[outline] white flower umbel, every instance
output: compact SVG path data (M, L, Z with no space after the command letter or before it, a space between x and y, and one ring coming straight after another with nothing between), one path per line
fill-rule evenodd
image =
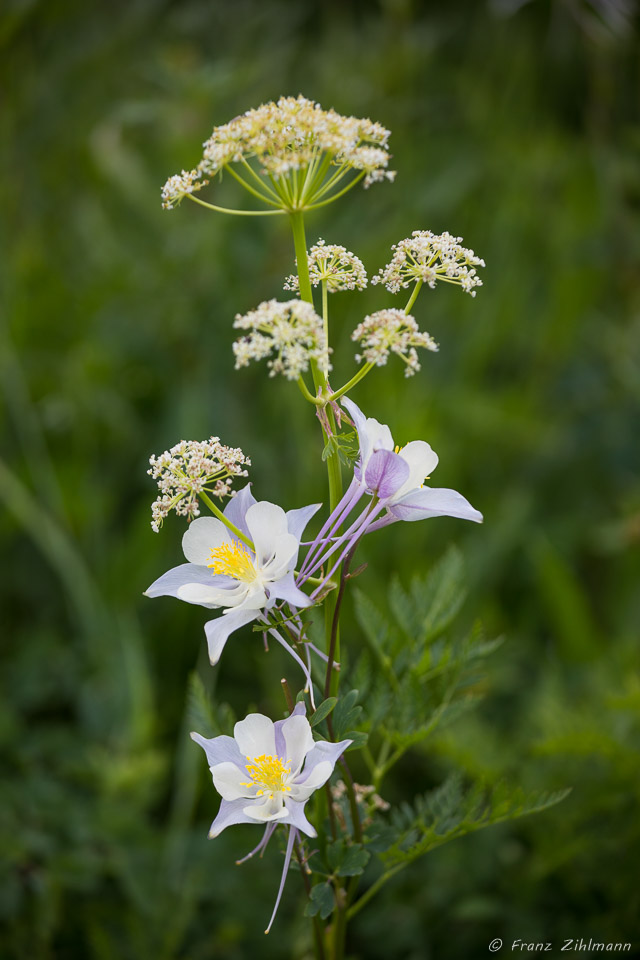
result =
M313 286L317 286L321 283L326 283L326 287L329 292L334 292L357 289L362 291L367 285L367 275L362 261L343 246L332 244L327 245L324 240L320 239L309 249L308 254L309 277ZM299 292L299 279L297 275L291 275L285 280L284 290Z
M162 189L162 205L164 209L172 209L177 206L186 195L195 193L207 185L209 181L202 178L202 171L195 169L190 171L183 170L180 174L174 175L169 178Z
M239 448L232 448L222 444L217 436L207 441L182 441L160 455L149 457L150 469L146 472L157 480L160 495L152 505L152 529L157 532L171 510L175 510L176 514L192 519L200 515L198 496L204 492L221 499L232 495L231 486L235 478L248 476L246 467L252 464Z
M312 601L294 584L294 571L304 527L321 505L315 504L285 513L281 507L267 501L256 502L247 485L226 505L224 515L252 546L233 534L223 522L213 517L201 517L192 522L183 537L182 546L187 562L167 572L149 587L145 595L151 597L170 596L212 609L223 608L223 615L206 623L205 628L211 664L217 663L229 636L237 629L265 615L280 599L298 608L308 606ZM277 634L272 633L294 656L308 675L305 665L289 646Z
M385 365L391 352L397 355L405 362L405 376L411 376L421 369L416 348L422 348L431 351L438 351L438 345L428 333L420 331L414 318L403 310L388 308L367 316L356 328L351 335L351 340L360 342L362 353L356 355L356 362L364 361L380 366Z
M394 253L390 262L379 271L379 275L372 278L372 284L381 283L392 293L397 293L401 288L405 288L416 282L424 283L434 289L437 281L447 282L459 285L466 292L475 297L476 288L483 284L475 268L485 266L485 261L476 256L473 250L460 246L462 237L455 237L447 232L438 235L428 231L414 231L411 236L392 246Z
M387 169L389 157L387 150L389 131L368 119L342 116L333 110L323 110L320 105L300 95L296 97L284 97L251 110L223 125L215 128L204 146L204 155L199 167L206 175L214 175L230 163L235 163L254 158L264 173L276 177L307 168L326 153L335 165L343 165L366 174L365 185L392 175Z
M251 714L234 726L234 737L224 736L207 739L194 732L190 735L205 751L215 787L222 798L220 809L210 828L209 837L214 838L230 825L241 823L260 823L265 825L265 833L260 843L248 856L264 850L278 822L290 826L290 831L282 878L274 910L266 932L268 933L277 912L295 840L299 831L310 837L317 837L317 831L305 815L304 807L313 793L327 783L340 756L353 741L345 740L338 743L314 741L303 703L298 703L289 718L275 723L262 714Z
M258 360L269 357L268 364L271 376L281 374L290 380L296 380L309 369L310 360L316 360L323 369L328 368L328 356L327 341L322 321L310 303L294 300L282 302L273 299L262 303L255 309L244 315L237 315L234 322L234 328L250 331L233 345L237 369L248 366L251 360Z

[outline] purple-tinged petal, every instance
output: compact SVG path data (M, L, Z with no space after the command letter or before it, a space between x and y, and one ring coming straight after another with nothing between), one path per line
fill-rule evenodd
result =
M195 583L204 585L224 588L235 584L234 580L227 576L213 574L212 570L207 567L190 563L184 563L168 571L159 578L144 592L145 596L153 598L160 596L177 596L178 589L188 583Z
M190 737L202 747L206 754L209 767L225 762L235 763L238 767L243 767L245 763L245 759L242 755L234 738L224 735L209 739L205 738L197 732L191 732Z
M250 482L245 487L238 491L236 495L230 499L223 512L225 517L239 529L246 536L250 538L247 526L246 527L245 516L248 509L257 502L253 496Z
M209 838L215 838L225 829L229 826L241 823L255 823L255 820L249 817L243 812L247 805L247 798L241 798L233 801L228 801L222 800L218 814L212 823L208 834Z
M272 597L283 600L293 606L300 608L309 606L314 602L295 585L294 572L291 571L279 580L268 586Z
M276 721L274 725L275 742L276 754L280 759L285 760L286 745L282 729L283 725L289 720L291 716L306 716L306 706L304 701L299 701L295 706L290 716L282 720Z
M349 739L335 743L324 741L320 741L316 742L312 750L307 754L303 771L296 779L296 783L302 785L306 780L317 765L329 760L333 767L344 752L353 741Z
M288 532L294 536L300 541L308 523L322 505L323 504L314 504L307 506L287 511L286 515L288 527Z
M483 519L482 514L478 511L460 494L454 490L443 488L431 488L425 487L408 494L398 502L389 505L389 510L397 519L405 521L416 521L426 518L441 516L448 516L480 523Z
M235 631L255 619L258 611L243 609L235 610L231 609L216 619L205 623L205 632L207 640L210 661L213 666L218 662L228 638Z
M377 494L381 500L385 500L393 496L406 482L409 476L410 470L408 463L399 455L387 450L380 450L373 453L369 459L365 472L365 482L368 489Z
M293 800L288 796L284 800L285 806L289 812L289 822L291 826L301 831L310 837L317 837L317 831L305 816L304 808L306 801L300 802Z

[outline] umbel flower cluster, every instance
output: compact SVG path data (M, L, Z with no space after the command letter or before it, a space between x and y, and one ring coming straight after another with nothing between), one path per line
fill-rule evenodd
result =
M218 437L212 437L207 441L182 441L160 455L150 457L150 468L147 472L157 481L160 495L152 505L152 527L156 533L171 510L191 520L200 514L198 497L209 493L221 500L231 495L231 489L234 478L248 476L246 468L252 464L239 448L233 448L223 445Z
M430 670L432 650L412 650L407 642L396 659L381 645L391 643L392 629L369 638L376 653L376 683L389 683L378 699L387 705L385 717L369 723L370 743L359 762L369 769L372 783L355 785L346 754L364 747L367 733L357 729L356 691L343 692L349 672L341 669L341 643L352 646L346 667L358 658L359 637L341 635L340 618L355 556L364 538L381 535L389 525L442 517L482 522L482 514L456 490L429 484L439 457L421 437L398 447L388 425L366 414L349 394L394 354L402 360L406 377L419 372L418 350L438 351L433 337L420 329L414 315L419 292L443 281L474 295L481 283L476 270L485 263L451 234L419 230L393 246L393 258L373 279L393 294L410 287L405 308L384 304L358 322L350 338L359 345L352 376L339 386L329 384L330 330L329 293L365 290L368 276L361 260L343 246L319 241L307 250L304 214L346 193L355 183L390 179L387 129L369 120L346 117L299 96L264 105L214 129L197 169L170 178L163 190L163 206L171 208L186 196L208 209L230 211L196 197L208 178L224 172L270 209L235 212L288 214L297 269L284 288L299 295L290 301L267 300L232 321L241 336L233 345L236 370L265 358L271 378L279 374L296 384L322 434L317 465L326 464L328 487L325 502L290 508L256 497L249 482L236 491L231 487L251 463L240 449L224 446L216 436L205 442L183 441L149 462L161 493L152 508L155 531L171 510L189 522L181 537L184 560L161 575L145 592L150 598L167 597L204 608L203 626L211 665L220 663L228 646L248 657L262 647L273 657L285 651L295 664L298 690L283 680L287 715L274 720L262 713L249 713L230 733L210 738L195 731L190 735L204 750L220 805L208 835L212 838L239 822L263 826L262 839L244 859L264 853L273 834L285 834L283 870L267 932L273 923L294 854L305 885L317 957L343 957L346 922L399 867L421 853L426 820L420 818L384 850L391 867L356 901L358 880L375 845L365 846L365 832L374 822L388 832L393 826L380 821L389 806L380 794L381 781L406 750L432 729L424 716L424 683L440 669ZM413 695L408 733L387 732ZM398 618L413 635L425 618L400 610ZM261 688L247 689L247 701L260 700ZM342 772L338 787L330 788L336 765ZM442 710L447 710L455 688L445 691ZM406 604L422 602L417 586ZM474 799L467 812L486 809ZM322 643L309 623L326 632ZM210 515L199 516L203 504Z
M328 365L328 346L322 320L316 313L312 305L296 300L281 302L274 299L262 303L245 315L237 315L233 324L236 329L250 331L232 345L237 369L247 366L251 360L260 360L269 356L267 365L271 376L281 374L290 380L296 380L309 369L310 364L315 361L326 369Z
M434 288L437 281L459 284L466 293L476 296L476 288L483 284L475 268L485 266L485 261L476 256L473 251L461 246L462 237L453 237L447 232L437 235L429 231L415 230L410 237L392 246L394 253L392 259L372 280L372 284L383 283L390 292L395 293L417 281Z
M341 115L332 109L326 110L313 101L299 95L264 104L215 128L203 145L203 156L195 169L171 176L163 187L162 196L164 209L172 209L186 197L192 197L214 177L226 172L272 211L306 209L329 202L363 179L365 188L382 180L393 181L395 173L389 170L388 129L368 119Z
M312 285L316 287L321 284L325 284L328 292L334 292L357 289L362 291L367 285L367 273L361 260L343 246L333 244L327 245L324 240L320 239L308 250L308 261L309 277ZM284 286L284 290L299 292L299 277L295 274L287 277Z

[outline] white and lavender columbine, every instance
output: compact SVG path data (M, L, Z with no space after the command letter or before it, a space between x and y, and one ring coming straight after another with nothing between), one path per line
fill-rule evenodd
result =
M223 516L251 543L251 547L215 517L201 517L192 522L183 537L183 551L188 562L170 570L153 583L144 594L149 597L170 596L212 609L224 608L223 615L204 624L211 664L217 663L229 636L237 629L257 619L265 622L265 629L300 663L309 684L309 669L279 633L266 622L266 615L279 599L300 608L313 602L295 585L294 572L303 531L321 504L315 504L286 512L280 507L267 501L256 502L248 484L226 506Z
M241 823L261 823L265 825L265 832L259 844L240 863L259 852L263 852L278 823L290 826L283 872L275 905L266 933L271 929L280 901L295 841L300 831L310 837L317 837L317 832L305 815L304 806L313 793L327 783L340 756L353 741L347 739L339 742L314 741L310 724L305 715L305 705L301 701L287 719L275 722L261 714L251 714L234 726L234 737L222 736L208 739L195 732L190 735L205 751L215 787L222 799L219 811L210 828L209 837L214 838L230 825Z
M427 442L419 440L410 442L402 448L395 446L389 427L373 418L367 418L352 400L343 397L342 403L352 417L359 438L359 457L351 484L309 548L297 580L299 586L327 564L328 559L337 554L324 578L330 578L348 553L362 536L400 520L413 521L440 516L446 516L482 522L482 515L456 490L429 487L424 484L438 464L438 457ZM338 532L359 502L367 494L370 498L365 507L343 532ZM310 597L315 598L321 590L319 586Z

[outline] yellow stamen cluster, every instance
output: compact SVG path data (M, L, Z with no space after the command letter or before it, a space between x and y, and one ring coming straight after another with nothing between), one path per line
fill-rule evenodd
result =
M250 583L256 579L257 572L249 552L239 541L233 541L225 544L211 551L211 562L207 566L212 569L215 574L227 575L239 581Z
M247 761L253 761L247 764L246 768L252 780L241 784L243 786L251 787L257 784L263 787L256 793L257 797L269 793L269 799L273 801L275 793L291 791L291 787L285 785L284 781L290 774L289 768L291 761L284 762L278 757L264 754L256 758L247 757Z

